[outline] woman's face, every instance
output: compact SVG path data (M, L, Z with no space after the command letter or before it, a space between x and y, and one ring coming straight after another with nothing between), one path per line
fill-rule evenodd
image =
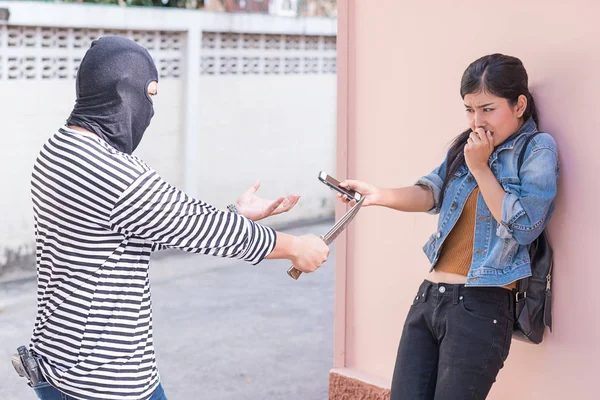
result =
M527 106L527 98L523 95L519 96L516 104L512 107L507 99L495 96L482 90L478 93L467 94L464 98L467 119L471 130L476 131L479 127L490 132L494 140L494 146L498 146L519 129L523 123L523 114Z

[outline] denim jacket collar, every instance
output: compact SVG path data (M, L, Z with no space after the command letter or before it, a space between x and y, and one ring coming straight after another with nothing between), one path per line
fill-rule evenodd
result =
M537 132L538 128L536 123L531 116L527 121L526 120L516 133L512 135L503 143L496 148L490 157L489 163L491 163L497 159L499 153L504 150L509 149L513 149L516 144L516 142L526 134Z

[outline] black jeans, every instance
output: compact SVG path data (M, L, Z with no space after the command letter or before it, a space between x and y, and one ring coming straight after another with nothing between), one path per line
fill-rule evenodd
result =
M463 285L435 284L426 280L419 288L407 317L400 342L391 388L391 400L474 400L485 399L506 359L510 348L514 322L513 309L513 292L502 288L467 287Z

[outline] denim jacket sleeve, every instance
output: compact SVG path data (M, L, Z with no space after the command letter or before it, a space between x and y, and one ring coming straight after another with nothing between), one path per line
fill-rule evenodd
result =
M439 214L441 207L440 201L441 195L441 191L446 173L447 165L447 158L442 164L437 167L429 174L418 179L415 185L423 186L429 188L433 194L434 200L434 206L426 213L433 214Z
M519 174L520 178L519 192L509 191L505 194L502 205L502 216L496 232L498 236L504 239L514 238L516 242L522 245L527 245L534 241L541 233L544 228L553 209L557 188L559 172L559 166L556 145L550 135L545 135L539 142L534 139L531 146L532 148L525 153L524 161Z

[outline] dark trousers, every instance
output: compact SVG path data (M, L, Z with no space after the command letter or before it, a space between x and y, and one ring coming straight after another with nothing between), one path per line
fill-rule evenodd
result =
M61 392L46 382L43 382L33 388L37 395L40 400L75 400L75 398L67 395ZM150 400L167 400L167 399L161 384L159 383L158 387L155 390L149 399Z
M513 309L514 302L512 292L503 288L466 287L462 285L435 284L425 280L415 295L406 320L399 346L391 388L391 400L474 400L485 399L506 359L510 348L514 322Z

